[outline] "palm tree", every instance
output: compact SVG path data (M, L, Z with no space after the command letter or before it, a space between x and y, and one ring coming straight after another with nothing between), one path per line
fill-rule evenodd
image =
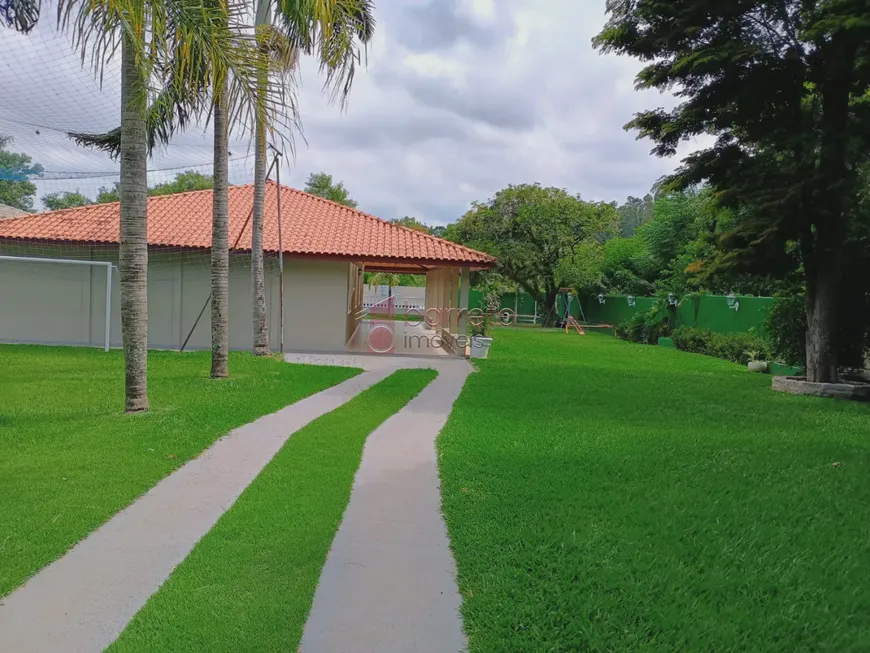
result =
M228 376L229 253L228 200L228 122L227 110L228 88L225 82L216 84L213 102L214 151L213 226L211 254L211 327L212 341L211 378L224 378Z
M251 233L251 261L253 338L253 352L257 357L270 354L267 311L265 293L265 279L263 237L265 205L265 190L267 166L266 120L261 108L258 104L255 108L255 135L254 190ZM271 0L258 0L255 9L255 28L258 32L258 51L262 61L268 60L268 50L262 42L265 30L272 26ZM258 83L258 90L265 94L268 84L268 75L261 73Z
M147 70L139 65L134 34L125 30L121 45L121 93L120 218L119 269L121 328L125 362L125 408L127 412L148 410L147 379L147 273L148 260L147 237L147 135L145 118L147 107Z
M154 139L167 143L176 123L204 108L204 89L231 74L249 99L266 105L269 99L257 90L259 60L253 47L240 47L240 30L233 20L240 12L220 3L203 3L198 0L58 0L58 15L61 28L71 32L74 45L101 70L121 41L121 125L116 131L94 137L92 144L100 146L112 141L120 158L120 233L119 260L122 336L125 361L125 407L129 413L148 409L147 384L147 156ZM29 31L39 18L39 3L34 0L13 0L11 15L7 10L2 16L3 23L20 31ZM149 108L150 87L163 88ZM78 134L77 141L87 144L89 135Z
M293 90L295 83L293 76L299 53L318 53L328 84L338 89L337 93L343 100L347 96L358 56L355 39L365 42L370 40L374 27L368 0L329 0L324 4L312 5L308 2L285 3L281 14L284 25L283 31L271 23L271 5L267 2L258 5L258 25L255 29L257 69L255 103L250 103L248 94L230 79L229 89L216 84L212 96L215 135L214 164L215 175L211 285L212 331L212 377L226 376L228 317L228 244L222 237L228 230L227 201L220 196L225 195L227 184L220 178L228 165L227 139L221 136L224 123L233 122L244 127L250 122L242 112L253 107L256 157L255 170L255 196L252 225L252 276L255 354L269 354L268 326L266 315L262 236L266 177L266 132L268 125L286 118L291 128L300 129ZM195 114L201 114L202 102L191 107L175 96L177 85L171 83L157 97L148 110L147 128L149 148L168 142L176 129L183 129ZM70 134L81 144L97 146L116 156L120 150L120 128L105 134ZM201 100L209 89L201 85L192 92ZM331 36L325 40L317 35L325 29ZM199 57L200 66L209 66L205 58ZM288 114L280 113L281 107L286 107ZM218 105L218 98L222 93L223 101ZM279 112L269 111L278 106Z
M270 49L266 43L285 42L287 49L294 53L315 54L319 59L321 71L326 73L326 86L332 90L331 99L340 98L343 104L349 95L354 75L356 63L361 59L357 42L367 44L374 31L373 4L370 0L330 0L315 2L308 0L255 0L255 22L258 38L261 61L268 59ZM252 219L252 313L254 332L253 350L255 355L265 355L270 352L266 309L263 240L266 172L267 162L266 115L264 103L257 103L255 115L255 154L254 199ZM261 72L258 89L265 94L269 85L268 75ZM280 34L273 27L273 3L281 27ZM261 64L261 71L267 68Z

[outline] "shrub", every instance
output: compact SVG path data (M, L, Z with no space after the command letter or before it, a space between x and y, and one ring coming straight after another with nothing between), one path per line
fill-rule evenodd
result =
M805 298L800 294L790 296L778 296L771 307L765 327L770 350L775 357L787 364L805 366L806 362L806 337L807 325L805 307Z
M682 327L675 330L672 335L672 340L675 347L682 350L697 353L708 353L708 345L713 336L712 332L691 327Z
M690 327L682 327L675 330L672 335L672 339L676 348L685 351L713 356L745 365L749 360L751 352L756 352L759 359L767 356L768 352L765 342L755 334L741 333L727 333L723 334Z
M618 338L644 344L657 344L658 338L670 336L670 317L666 312L661 303L656 303L648 310L635 313L627 320L615 326L614 333Z
M614 330L614 336L619 339L628 340L627 322L622 322L615 325Z

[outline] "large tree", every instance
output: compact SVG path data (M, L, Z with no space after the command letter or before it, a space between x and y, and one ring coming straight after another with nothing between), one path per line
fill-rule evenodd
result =
M43 170L42 166L33 162L29 155L10 151L8 147L12 142L12 137L0 134L0 203L25 211L32 211L37 186L29 179L33 176L39 175Z
M92 200L77 190L73 191L55 192L44 195L41 200L46 209L50 211L72 208L92 204Z
M604 51L634 56L647 64L637 77L639 87L673 90L682 102L672 110L660 109L638 113L628 126L654 141L656 155L673 157L680 142L701 135L714 135L716 143L687 157L667 182L672 187L686 187L707 182L722 202L738 209L736 227L722 238L730 245L724 263L768 269L782 261L792 242L797 243L805 276L807 324L807 378L813 382L837 379L837 333L844 307L839 299L844 270L844 248L857 204L857 175L870 150L870 5L854 0L723 0L713 3L700 0L608 0L609 23L594 42Z
M629 196L624 204L617 207L620 218L620 235L624 237L631 237L641 225L652 219L653 215L654 198L652 194L647 194L642 198L638 198L633 196Z
M342 182L334 182L332 176L324 172L310 174L304 189L306 192L352 208L357 208L357 202L351 198L348 191L344 186Z
M494 255L498 258L498 271L525 289L543 308L546 327L555 319L555 303L561 285L573 285L587 278L585 259L606 236L616 234L620 218L612 204L586 202L560 188L546 188L534 183L504 188L486 203L476 203L451 229L451 238Z

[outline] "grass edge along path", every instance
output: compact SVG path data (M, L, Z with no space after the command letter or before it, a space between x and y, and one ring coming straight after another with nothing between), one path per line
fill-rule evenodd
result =
M433 369L401 369L332 412L322 416L292 436L275 457L132 620L108 653L150 652L295 651L298 647L320 575L347 504L367 436L417 395L437 376Z
M208 378L210 352L148 351L150 411L125 416L123 354L119 349L108 352L87 348L28 345L0 345L0 580L0 598L59 557L163 479L232 430L355 376L362 370L350 368L292 365L274 357L256 357L246 352L230 352L230 378L218 380Z

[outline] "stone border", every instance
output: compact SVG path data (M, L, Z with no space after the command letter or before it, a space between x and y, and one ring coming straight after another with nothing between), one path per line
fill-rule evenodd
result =
M837 398L859 401L870 401L870 385L863 385L847 383L826 383L808 382L804 377L781 376L772 378L772 390L793 394Z

